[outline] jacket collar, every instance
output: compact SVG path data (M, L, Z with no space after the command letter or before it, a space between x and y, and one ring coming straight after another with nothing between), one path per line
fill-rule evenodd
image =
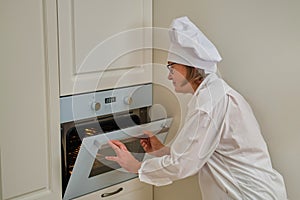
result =
M198 87L194 93L193 96L198 96L200 91L201 90L207 87L208 84L212 81L219 78L218 77L215 73L214 73L212 73L207 76L205 78Z

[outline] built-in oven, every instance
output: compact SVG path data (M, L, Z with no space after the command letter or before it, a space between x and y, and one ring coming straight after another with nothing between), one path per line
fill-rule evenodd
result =
M61 111L61 130L62 152L62 181L63 199L66 200L75 198L137 177L137 174L128 173L115 162L106 160L105 156L110 155L114 155L114 152L107 143L110 140L114 139L122 141L137 159L141 161L147 157L143 149L140 145L140 138L144 137L143 130L149 130L155 133L160 140L164 142L172 121L171 117L152 121L149 115L149 111L152 105L152 84L144 84L140 85L82 94L61 97L60 101Z

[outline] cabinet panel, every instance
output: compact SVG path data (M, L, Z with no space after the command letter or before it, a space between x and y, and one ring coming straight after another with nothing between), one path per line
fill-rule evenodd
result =
M142 200L140 199L147 200L153 200L153 198L152 185L146 184L139 181L139 179L132 179L134 180L127 181L123 183L101 190L82 197L76 198L76 200L99 200L103 199L108 200ZM116 191L120 190L119 192L110 196L101 197L103 195L116 192Z
M152 38L151 29L143 29L152 25L152 0L67 0L65 1L59 1L58 10L59 21L60 75L60 83L61 95L65 95L84 92L136 84L151 82L152 78L152 71L151 67L152 57L152 52L150 49L152 42Z
M29 0L25 1L9 0L4 0L0 2L1 46L1 70L0 74L1 88L1 124L0 128L1 138L1 180L2 190L0 199L17 199L21 198L32 199L54 199L60 197L60 179L59 156L60 152L59 137L59 102L57 40L56 5L55 1L43 1Z
M84 73L105 70L106 67L113 68L133 66L138 66L142 64L142 51L132 52L122 56L122 53L126 52L126 49L131 50L143 46L143 31L136 30L135 32L127 31L130 30L140 28L144 26L143 21L143 1L139 0L76 0L72 1L73 13L73 33L74 39L73 41L74 49L75 73ZM87 59L85 64L81 65L85 58ZM122 61L120 61L120 57L122 57Z

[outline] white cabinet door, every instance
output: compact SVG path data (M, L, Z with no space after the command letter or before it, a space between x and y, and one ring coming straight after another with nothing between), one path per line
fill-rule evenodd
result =
M137 178L114 186L86 195L82 197L77 198L74 200L127 200L153 200L153 196L152 185L147 184L140 182Z
M59 89L57 45L57 25L56 4L55 0L44 1L30 0L23 1L13 0L0 0L0 25L1 29L0 38L0 61L1 65L0 70L1 103L0 122L0 163L1 167L0 174L0 199L6 200L23 199L57 200L61 198L60 161L60 143L59 112Z
M61 96L85 92L138 84L143 83L147 83L152 81L152 69L151 65L152 59L152 37L151 31L152 21L152 0L60 0L58 4L59 40L60 60L60 88Z

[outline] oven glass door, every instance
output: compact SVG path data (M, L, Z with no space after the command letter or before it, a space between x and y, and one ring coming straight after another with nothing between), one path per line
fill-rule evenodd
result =
M122 169L119 165L114 162L108 161L105 158L106 155L114 155L114 153L107 143L110 140L118 140L122 141L138 160L142 161L146 157L139 143L139 139L142 135L143 130L148 130L153 132L163 143L165 139L172 121L172 118L165 119L131 127L107 133L84 138L81 145L77 158L63 198L65 200L71 199L95 191L120 183L137 177L136 174L129 173Z
M101 146L98 151L94 160L94 162L91 171L89 175L89 178L103 174L104 174L110 171L116 170L120 170L121 166L118 163L106 160L105 156L111 155L115 155L115 154L112 148L107 144L105 145L99 145ZM125 144L127 148L134 156L137 160L142 161L144 157L145 153L145 152L141 146L140 147L140 142L139 138L130 138L122 140L120 141Z

